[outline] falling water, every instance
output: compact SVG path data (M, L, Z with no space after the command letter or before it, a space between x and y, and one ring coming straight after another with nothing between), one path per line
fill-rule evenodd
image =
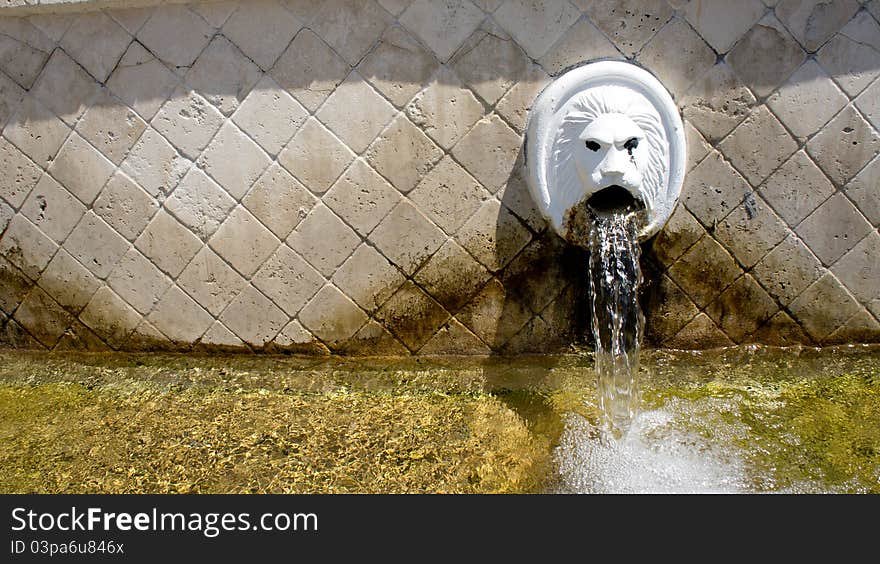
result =
M598 399L606 427L618 439L627 432L638 411L638 375L639 353L644 321L638 302L638 290L642 280L639 263L640 251L637 236L637 213L596 214L589 238L589 270L592 328L595 345L595 365L598 376Z

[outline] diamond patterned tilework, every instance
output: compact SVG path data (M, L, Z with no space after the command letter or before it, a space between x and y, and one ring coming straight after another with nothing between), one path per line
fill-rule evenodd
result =
M570 246L549 229L525 185L522 155L531 104L554 75L591 60L628 58L649 69L669 88L685 120L689 160L680 202L664 229L643 247L646 346L700 348L752 342L813 345L879 341L880 167L880 3L819 1L515 0L226 0L12 17L0 13L0 320L4 344L62 350L108 350L284 351L313 354L507 354L554 351L589 340L583 250Z

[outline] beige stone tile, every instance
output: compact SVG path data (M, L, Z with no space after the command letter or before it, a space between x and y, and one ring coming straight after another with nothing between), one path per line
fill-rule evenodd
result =
M763 199L758 195L752 192L722 221L718 225L713 234L745 268L750 268L788 235L789 231L784 221L776 215Z
M48 38L57 43L63 36L72 23L76 15L59 13L60 14L46 13L36 13L27 16L26 21L32 25L40 31Z
M225 121L224 116L201 96L196 91L179 87L174 92L152 120L151 125L177 148L179 152L191 160L195 160L205 148Z
M728 286L739 277L742 271L729 254L711 236L705 236L682 255L682 256L668 271L670 278L683 289L698 307L702 308L706 306Z
M672 337L700 313L686 293L666 275L664 274L647 282L645 291L648 297L644 311L646 318L645 324L646 340L661 343L665 340Z
M479 181L493 194L506 183L514 171L514 166L522 145L522 137L503 122L497 115L493 114L479 121L452 150L452 155Z
M831 4L817 0L780 0L776 6L775 12L779 19L792 33L808 52L814 52L832 36L838 32L855 13L859 7L857 0L838 0Z
M221 0L223 1L201 2L193 2L188 6L192 11L199 15L214 28L221 28L241 3L236 0Z
M410 199L419 207L420 211L426 215L447 233L453 235L491 195L473 177L450 157L446 155L427 175L410 194Z
M316 200L303 185L277 164L273 163L257 181L242 202L245 207L280 239L286 238L295 227L303 220L314 205Z
M738 79L728 65L720 63L711 67L708 72L694 82L681 101L683 117L694 126L711 142L716 142L722 139L746 118L756 101L753 95Z
M252 286L247 286L224 311L220 318L222 322L245 342L252 346L259 347L263 346L270 342L288 322L288 316L267 298Z
M380 5L393 15L398 16L411 4L413 0L377 0Z
M150 120L173 92L180 79L138 42L133 42L128 49L107 81L107 86L113 94L134 110L145 120Z
M48 172L86 205L91 204L113 172L116 166L74 131L68 138L49 167Z
M62 306L75 313L83 309L101 285L97 278L68 253L64 249L60 249L54 256L45 269L39 279L39 285Z
M397 107L402 108L426 85L438 66L436 59L428 53L400 27L389 27L383 35L379 43L364 58L357 68L360 75L369 80L371 84Z
M101 87L91 76L61 49L56 49L52 54L31 90L31 94L68 125L72 127L89 106Z
M485 268L479 263L460 245L453 240L449 240L439 249L415 275L413 279L430 295L448 310L454 313L466 304L471 297L486 283L491 276Z
M421 214L412 204L404 200L399 203L382 221L368 238L386 258L396 265L407 275L412 274L428 257L439 249L446 239L442 231Z
M789 305L789 311L813 339L820 342L849 319L863 310L834 276L830 273L826 273Z
M144 315L148 314L171 283L170 279L137 250L131 247L122 258L107 279L108 284L125 302Z
M273 344L283 349L281 350L297 353L316 355L330 355L329 349L314 337L298 320L294 319L284 327L276 337Z
M239 293L246 283L245 279L208 247L204 246L193 258L181 273L176 282L178 286L188 294L210 313L215 316L219 315L235 296Z
M270 164L271 160L261 148L230 122L226 122L196 162L204 170L234 198L239 201L248 191L253 183L260 177Z
M652 248L655 255L663 266L671 266L680 256L703 236L705 230L684 205L678 205L675 209L667 222L654 240Z
M689 171L702 161L703 159L712 149L711 145L705 140L700 132L689 122L685 120L684 125L687 148L687 152L686 171Z
M372 247L362 244L335 273L331 281L334 285L368 312L372 312L393 295L405 280L404 276L384 257Z
M806 144L807 152L828 177L838 185L844 185L851 179L872 159L880 152L880 136L852 106L847 106Z
M385 12L374 2L364 2L360 0L330 0L324 2L312 20L311 28L352 66L356 65L374 44L391 20Z
M737 343L749 342L749 336L774 315L780 308L776 303L749 274L745 274L724 291L720 296L706 307L706 312L726 335L732 340Z
M130 246L129 243L98 216L92 211L88 211L64 243L64 248L99 278L106 278Z
M664 346L681 349L694 350L701 350L729 346L734 344L715 324L705 313L700 313L672 338L664 342Z
M866 12L859 12L844 28L821 48L817 55L817 60L823 67L849 96L855 96L873 81L880 73L876 61L880 54L880 24Z
M95 294L89 303L80 315L80 320L97 334L106 340L111 346L119 347L138 325L141 321L142 316L118 296L108 286L103 286Z
M105 82L132 40L131 35L123 28L102 12L88 12L80 15L71 25L62 39L60 45L99 82Z
M160 210L135 242L135 247L154 262L153 263L172 277L177 277L201 247L200 240L165 210Z
M417 352L421 355L487 355L492 353L491 349L462 324L453 318L436 332L432 338Z
M324 277L286 245L281 245L275 253L263 264L258 272L253 277L252 283L289 315L296 315L299 311L315 294L325 283Z
M278 162L290 172L315 194L323 194L347 167L355 156L343 143L316 119L309 118L278 157Z
M4 17L0 22L0 52L4 53L0 61L0 69L13 80L23 88L29 89L40 72L54 47L54 42L38 29L31 24L26 18Z
M213 34L211 26L185 6L173 6L164 6L155 12L137 34L138 40L148 49L173 69L177 67L190 67L210 40Z
M368 319L366 315L357 305L332 285L325 285L298 315L298 320L316 336L332 347L339 345L353 336Z
M759 98L767 96L780 84L786 80L804 61L806 55L796 41L772 14L768 14L757 23L734 47L727 56L726 60L740 78ZM772 57L766 55L773 52Z
M602 0L591 2L584 8L595 25L606 34L626 56L631 57L639 51L672 16L673 11L667 2L659 0Z
M231 349L232 350L240 349L249 350L243 341L220 322L216 320L200 339L198 344L205 346L209 351L218 350L222 351Z
M374 168L392 183L400 192L406 193L413 189L421 179L443 155L443 151L432 141L401 112L370 146L365 154L366 158Z
M67 126L48 109L31 96L27 96L21 103L14 117L10 119L3 131L3 136L15 145L32 160L42 167L47 166L55 156L70 132Z
M843 325L823 339L822 345L833 345L876 342L880 334L880 324L867 311L860 311L846 321Z
M844 188L846 194L872 224L876 227L880 226L880 192L877 188L880 184L880 156L869 164L851 181Z
M791 346L801 344L812 344L812 341L795 320L784 311L779 311L757 331L753 335L755 342L775 346Z
M131 178L149 194L154 197L170 193L192 165L191 161L179 155L172 145L153 129L149 127L135 145L121 164L119 168Z
M318 204L290 235L286 241L289 246L303 257L314 267L326 277L330 277L360 243L360 237L326 206L322 204ZM327 241L334 241L333 245L328 247Z
M0 290L0 309L3 313L3 319L12 314L31 289L33 285L32 281L14 265L0 255ZM0 248L3 248L3 238L0 238Z
M685 182L681 196L681 202L685 204L690 212L705 226L711 226L724 218L734 207L740 203L751 190L750 186L740 174L733 169L720 153L713 151L699 164L691 170L685 178Z
M461 228L456 235L457 241L491 272L497 272L509 263L514 257L531 239L531 234L513 214L499 202L493 199L484 203L477 211Z
M406 114L413 122L424 130L428 136L445 149L450 149L483 116L483 107L452 71L446 67L442 67L425 90L415 97L406 108Z
M176 286L172 285L164 295L148 317L148 321L172 341L183 344L195 342L202 336L213 323L214 319L200 306Z
M400 193L380 176L363 160L357 159L322 198L323 202L360 233L366 237L381 220L401 199Z
M236 203L221 187L214 182L203 172L197 168L192 168L181 181L164 203L164 208L171 213L194 233L203 240L207 240L220 226Z
M25 95L25 91L13 81L0 72L0 131L14 114Z
M512 87L496 106L495 110L501 116L519 133L524 133L526 128L530 110L533 102L550 81L550 77L537 65L533 65L519 82Z
M880 292L878 292L878 281L880 281L880 236L876 231L870 233L837 262L831 269L838 279L849 291L856 298L876 316L880 316Z
M72 195L54 180L51 176L44 174L31 192L20 211L25 216L44 233L60 244L64 241L67 236L85 214L86 208Z
M158 202L137 185L123 173L118 171L107 183L100 195L94 202L93 210L118 232L130 241L134 241L147 225L159 207Z
M277 248L279 244L278 239L249 212L243 206L237 206L209 241L210 246L214 250L245 277L250 277Z
M517 42L533 59L537 59L544 55L557 40L573 25L580 15L578 11L570 3L555 1L533 2L526 0L510 0L497 9L493 15L494 20L515 38Z
M695 78L701 76L715 64L716 55L701 37L682 19L673 19L659 30L645 47L638 53L638 61L653 72L676 99L680 99L692 84ZM676 52L675 58L668 55L672 52Z
M17 208L22 204L29 193L39 180L42 174L42 170L14 145L10 143L4 138L0 137L0 197L11 205Z
M133 35L143 26L152 14L154 8L148 6L146 7L121 8L105 10L105 13L124 28L128 32Z
M822 172L805 153L802 149L796 153L768 178L759 190L761 194L787 223L793 227L797 225L814 210L834 192L834 187Z
M855 246L872 228L862 215L843 194L837 193L824 202L796 228L797 234L826 266L830 266L845 253Z
M343 60L313 32L307 28L298 33L284 53L277 60L270 73L277 83L313 113L345 78L349 72L349 65Z
M336 349L337 354L348 355L388 356L405 357L412 353L396 338L386 329L376 321L370 320L348 341Z
M837 113L847 104L848 99L815 61L809 60L791 76L787 83L778 89L767 101L767 105L770 109L794 135L800 138L806 138L818 131Z
M135 112L119 101L105 94L99 98L85 113L76 127L76 131L96 147L105 156L116 165L122 162L126 154L146 129L147 125Z
M217 35L199 56L186 74L185 80L226 116L231 115L262 76L260 69L240 52L238 48L223 36Z
M495 194L496 198L501 202L534 232L541 232L548 228L548 223L537 208L536 204L520 171L509 179L506 185Z
M486 15L469 0L451 0L447 2L434 2L430 0L415 0L403 13L399 18L400 23L413 33L420 41L429 47L441 62L446 62L480 24Z
M496 279L492 279L484 287L463 309L456 314L456 319L468 328L485 343L495 350L499 349L513 337L531 318L532 314L523 304L516 300L510 299L504 286Z
M19 323L32 335L44 345L49 348L53 347L73 321L73 317L65 311L47 294L39 288L35 286L15 312L14 319Z
M804 244L797 237L791 234L754 266L752 273L755 277L767 290L771 296L778 300L784 305L788 304L823 274L824 270L820 262Z
M352 72L347 79L338 86L315 116L356 153L361 153L391 120L395 113L395 108L380 95L356 72Z
M302 25L291 13L275 0L258 0L249 2L234 13L223 25L223 33L246 55L264 70L270 69L296 33L301 29Z
M725 53L764 15L765 7L760 0L746 0L734 3L723 1L711 1L703 1L691 2L683 9L683 15L710 46L718 53Z
M410 351L418 351L450 318L449 313L438 303L421 289L410 281L406 281L396 293L376 312L375 317L381 324L405 344Z
M471 89L489 105L493 105L526 73L531 63L523 51L512 39L486 33L473 47L463 49L454 59L453 66L457 74L464 82Z
M54 242L23 216L19 214L13 217L0 238L0 255L22 271L25 275L34 280L38 279L41 271L45 268L58 248Z
M254 88L233 116L233 121L265 150L271 155L278 155L290 139L309 117L308 111L266 75Z
M568 30L559 42L550 49L539 61L540 65L551 75L561 74L565 69L583 64L593 60L615 58L619 58L623 55L608 38L588 20L584 19L579 21Z
M794 153L798 147L796 142L766 107L762 105L754 109L746 120L718 145L718 149L729 159L736 169L744 175L753 186L757 186Z
M876 130L880 130L880 82L875 82L870 86L855 99L855 105Z

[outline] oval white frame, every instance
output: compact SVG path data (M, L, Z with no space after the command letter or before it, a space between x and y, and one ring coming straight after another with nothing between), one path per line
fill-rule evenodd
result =
M526 136L526 156L525 163L527 184L534 200L543 216L550 222L556 232L565 238L564 217L567 210L554 201L548 182L548 168L551 164L554 139L564 116L560 111L573 96L587 89L609 85L618 85L636 90L650 101L660 116L669 144L669 167L665 197L658 197L651 216L638 235L642 241L657 233L671 216L680 194L684 178L686 158L686 142L683 125L677 106L664 86L648 71L630 63L619 61L599 61L572 69L556 79L539 94L532 106Z

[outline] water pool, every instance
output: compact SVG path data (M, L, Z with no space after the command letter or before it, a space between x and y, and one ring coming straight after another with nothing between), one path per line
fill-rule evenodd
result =
M880 346L849 346L828 349L743 347L704 352L642 351L641 412L626 438L614 441L600 430L591 353L531 357L370 359L308 357L0 352L0 493L224 493L247 492L302 493L520 493L721 492L880 493Z

